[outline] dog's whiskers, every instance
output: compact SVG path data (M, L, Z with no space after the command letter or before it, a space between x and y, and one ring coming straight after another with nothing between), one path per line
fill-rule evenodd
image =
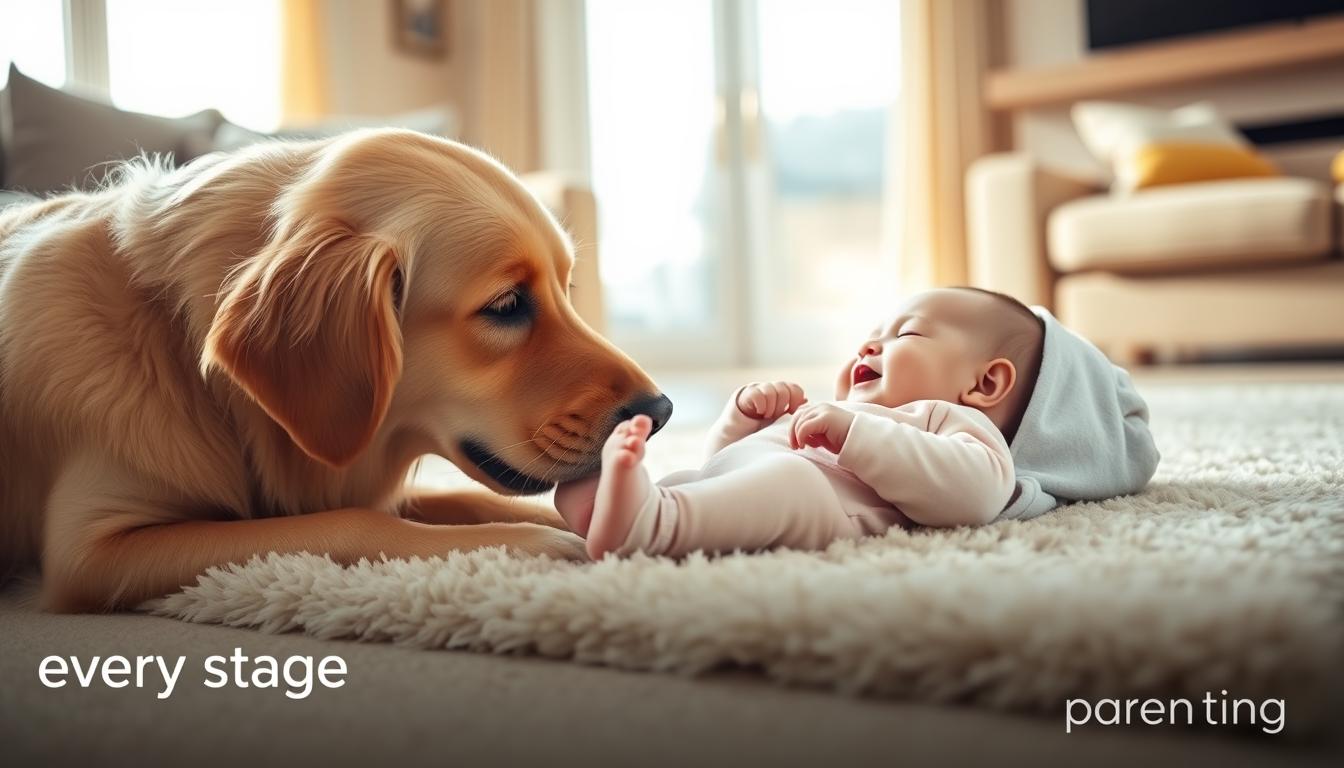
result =
M558 445L565 450L574 453L586 453L591 452L592 448L596 441L586 438L573 439L569 434L558 434L550 432L542 436L553 441L553 445Z
M531 443L538 437L540 433L547 425L543 424L527 439L501 448L495 451L490 451L490 458L505 461L504 457L500 456L500 452Z

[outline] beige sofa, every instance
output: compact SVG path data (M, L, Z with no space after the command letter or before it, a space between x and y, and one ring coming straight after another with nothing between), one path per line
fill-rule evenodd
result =
M1344 190L1320 181L1290 177L1203 182L1150 189L1125 197L1112 196L1097 184L1054 173L1024 153L991 155L974 162L967 177L967 228L972 283L1050 307L1062 321L1094 341L1118 362L1131 363L1144 358L1174 359L1194 353L1344 345L1344 263L1338 251L1344 235L1339 209L1344 205Z

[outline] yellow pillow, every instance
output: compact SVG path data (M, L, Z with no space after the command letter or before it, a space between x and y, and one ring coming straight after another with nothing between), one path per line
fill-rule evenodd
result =
M1335 181L1344 184L1344 151L1342 151L1334 157L1332 165L1332 174Z
M1131 166L1124 175L1134 180L1130 188L1135 189L1175 184L1223 179L1280 176L1278 169L1263 156L1251 149L1238 146L1200 143L1164 142L1142 146L1132 154L1129 160Z

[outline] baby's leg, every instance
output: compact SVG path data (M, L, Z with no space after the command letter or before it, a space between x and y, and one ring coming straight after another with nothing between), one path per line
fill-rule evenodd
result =
M581 479L560 484L555 491L554 502L556 508L571 530L586 539L590 529L601 475L593 475ZM659 486L675 485L700 479L700 472L696 470L682 470L671 473L658 481Z
M707 478L691 477L697 473L677 473L653 485L640 463L646 431L626 430L610 438L604 452L604 466L588 541L588 553L597 560L610 551L625 555L637 552L678 556L702 549L714 552L766 549L779 546L819 550L839 538L856 538L864 534L858 524L848 515L825 473L807 458L784 452L752 455L741 465Z
M658 523L663 532L660 553L677 557L701 549L712 552L751 551L782 547L809 550L821 550L837 539L857 538L864 535L859 523L848 514L825 472L807 458L793 453L775 452L750 456L741 466L725 468L713 477L659 489L663 500Z

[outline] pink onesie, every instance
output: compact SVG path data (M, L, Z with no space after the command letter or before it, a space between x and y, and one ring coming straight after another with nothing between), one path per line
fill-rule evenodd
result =
M701 549L714 552L773 548L822 549L835 540L881 533L893 525L955 526L984 524L994 519L1009 503L1015 487L1013 460L1003 435L987 416L973 408L936 400L917 401L895 408L840 400L832 404L856 414L844 446L838 455L814 446L796 450L789 447L790 414L772 423L750 419L736 407L736 392L710 433L708 461L699 469L675 472L657 482L654 494L637 516L619 554L639 552L677 556Z

